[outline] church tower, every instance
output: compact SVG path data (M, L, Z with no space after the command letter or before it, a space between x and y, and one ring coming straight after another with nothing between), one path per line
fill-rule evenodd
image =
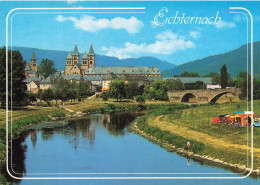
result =
M86 70L89 68L88 56L86 52L87 51L85 51L82 57L82 62L81 66L82 74L84 75Z
M31 64L30 65L31 69L35 71L36 73L37 71L37 60L34 50L33 51L31 59Z
M73 50L72 57L73 58L72 63L73 65L77 63L79 64L79 54L78 49L76 44L75 42L74 52Z
M73 64L73 58L70 52L69 52L66 58L65 74L65 76L71 75L70 74L70 69L72 68Z
M95 66L95 56L94 51L92 45L93 44L91 44L88 55L88 58L89 68L94 68Z

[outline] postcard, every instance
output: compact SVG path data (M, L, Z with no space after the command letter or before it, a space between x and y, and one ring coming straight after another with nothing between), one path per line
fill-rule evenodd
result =
M246 184L255 185L260 183L260 1L96 1L74 0L46 1L36 0L28 1L18 0L0 2L0 141L0 184L13 185L69 185L73 184L118 185L165 185L169 184L242 185Z

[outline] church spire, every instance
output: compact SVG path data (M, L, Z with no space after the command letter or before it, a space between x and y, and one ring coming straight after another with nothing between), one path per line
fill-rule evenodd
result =
M72 55L79 55L78 49L76 44L76 40L75 42L75 45L74 50Z
M91 44L88 55L95 55L94 52L92 44Z
M33 48L33 51L31 59L35 60L36 58L35 52Z

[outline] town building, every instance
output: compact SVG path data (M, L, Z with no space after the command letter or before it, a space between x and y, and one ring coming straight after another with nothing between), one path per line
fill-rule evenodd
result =
M142 66L141 67L135 66L120 66L110 67L96 66L96 58L92 44L90 46L88 53L85 51L81 58L76 43L75 44L73 52L68 52L66 59L65 68L64 72L60 71L49 77L45 79L37 74L37 60L36 55L34 50L33 50L30 64L26 63L25 71L27 87L28 91L37 92L41 89L42 90L55 87L58 78L63 78L70 82L74 81L78 83L82 80L89 81L90 86L92 91L96 91L101 89L106 92L109 88L109 84L112 80L117 79L123 80L127 83L136 83L138 87L149 84L149 80L161 79L162 77L160 70L156 66L152 67Z
M211 84L212 82L210 77L172 77L172 79L176 79L177 81L177 79L181 81L183 83L194 83L198 81L204 82L202 83L205 84Z
M114 73L117 76L126 76L124 75L133 76L137 76L154 77L160 77L162 76L161 73L157 67L158 66L152 67L148 67L144 66L140 67L136 66L132 67L133 66L125 66L121 67L96 67L87 69L85 73L85 76L99 76L103 77L106 75L110 73Z
M95 66L95 56L93 48L91 43L91 45L88 54L85 51L82 57L82 61L80 64L80 56L76 43L75 44L74 50L72 54L69 52L66 58L65 73L65 77L69 75L73 75L76 74L84 76L85 71L90 68L94 68Z
M31 61L31 69L35 71L36 73L37 71L37 60L34 49L32 54Z

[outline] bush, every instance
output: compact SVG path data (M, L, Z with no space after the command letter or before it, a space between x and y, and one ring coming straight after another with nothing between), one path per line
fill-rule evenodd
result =
M45 104L42 102L37 102L36 105L39 106L43 106Z
M136 97L136 101L140 104L145 104L145 97L141 95L137 95Z
M100 108L100 112L103 113L105 112L105 110L102 106L102 108Z
M62 112L59 112L52 114L52 117L66 117L66 114Z
M108 99L108 94L109 93L105 92L101 94L101 97L103 101L107 101Z
M7 181L5 177L1 174L0 175L0 184L7 184Z
M108 104L107 106L109 110L115 110L115 108L116 108L114 104Z

